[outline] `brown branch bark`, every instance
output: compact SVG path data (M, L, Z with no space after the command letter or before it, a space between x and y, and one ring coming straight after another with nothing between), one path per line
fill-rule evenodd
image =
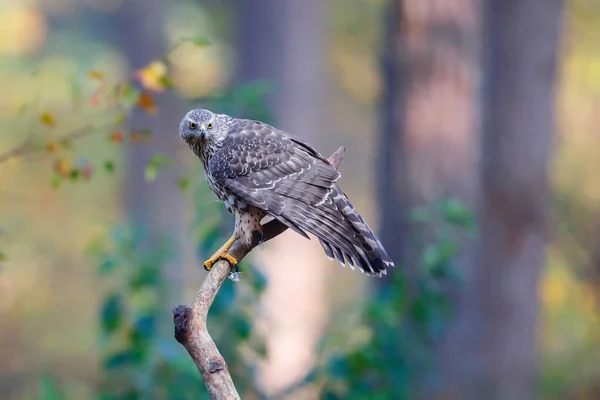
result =
M220 288L231 272L232 266L225 260L219 260L213 267L205 279L194 300L189 306L179 305L173 311L174 317L175 339L184 346L196 365L206 386L211 400L240 399L230 374L226 363L207 330L207 316L210 308ZM246 247L237 241L228 252L240 262L255 246L261 245L261 234L255 233L254 238L250 246ZM270 240L284 232L288 228L275 219L263 225L263 242ZM327 159L337 169L344 156L345 148L341 147Z

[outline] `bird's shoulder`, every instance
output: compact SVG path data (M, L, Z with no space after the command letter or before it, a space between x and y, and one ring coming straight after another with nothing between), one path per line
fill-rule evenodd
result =
M242 175L247 175L253 172L287 162L292 158L302 158L308 161L324 162L329 165L328 161L312 146L300 138L289 134L268 124L254 120L241 120L232 125L219 150L215 152L209 163L209 168L216 177L222 179Z

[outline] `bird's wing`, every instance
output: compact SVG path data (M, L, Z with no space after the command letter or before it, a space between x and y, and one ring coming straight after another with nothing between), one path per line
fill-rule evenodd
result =
M352 206L337 184L340 173L311 146L299 139L288 135L268 125L254 121L246 121L229 133L222 146L211 158L208 169L214 180L227 191L256 207L261 208L292 229L306 237L308 232L318 237L327 255L336 258L344 265L344 257L351 265L355 264L366 272L380 274L392 263L387 254L368 226Z

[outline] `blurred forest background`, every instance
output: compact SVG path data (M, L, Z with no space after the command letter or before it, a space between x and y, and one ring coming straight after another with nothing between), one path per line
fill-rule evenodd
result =
M302 399L325 398L362 399L600 399L600 187L597 125L600 99L600 3L594 0L253 0L2 0L0 10L0 399L206 399L204 385L184 349L173 340L171 308L191 301L205 274L201 263L229 235L233 221L206 186L200 163L178 138L177 125L187 110L197 107L263 120L313 142L325 156L345 144L341 183L356 207L379 233L398 266L382 280L368 278L328 261L317 243L288 232L256 250L243 262L241 283L226 282L211 310L209 329L227 361L242 399Z

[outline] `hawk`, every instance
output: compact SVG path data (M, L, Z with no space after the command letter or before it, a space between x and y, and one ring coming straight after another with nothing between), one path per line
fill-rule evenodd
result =
M262 232L261 219L269 215L304 237L309 238L308 233L316 236L329 259L337 259L343 267L346 261L353 269L355 265L364 273L381 277L394 263L372 230L351 204L337 182L341 175L315 148L301 139L259 121L235 118L222 114L217 114L205 109L196 109L188 112L179 125L179 135L202 162L209 187L235 217L235 228L232 236L204 265L208 271L218 259L225 259L233 266L237 265L237 260L227 252L238 239L245 245L250 246L254 232Z

